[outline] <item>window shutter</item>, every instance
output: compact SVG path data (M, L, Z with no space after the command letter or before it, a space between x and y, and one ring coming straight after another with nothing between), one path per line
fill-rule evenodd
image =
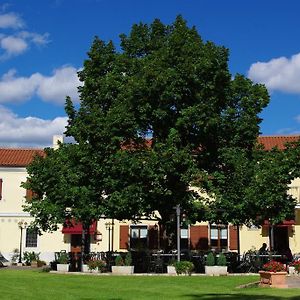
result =
M26 191L26 200L28 201L32 200L33 195L33 191L28 189Z
M190 245L191 249L204 250L208 250L208 226L206 225L199 225L197 226L191 226L190 229Z
M4 179L0 178L0 200L2 200L2 188L3 180Z
M229 242L229 246L230 250L238 250L238 239L237 234L238 236L237 227L237 226L230 225L229 228L229 237L230 241Z
M120 235L119 248L122 249L128 249L128 244L129 230L129 226L127 225L120 225L120 233L119 237Z

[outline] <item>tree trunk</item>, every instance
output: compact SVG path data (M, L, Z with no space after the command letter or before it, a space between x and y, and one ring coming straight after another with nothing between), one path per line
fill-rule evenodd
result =
M90 238L89 227L91 223L92 222L87 223L83 222L82 227L82 232L81 249L80 267L80 270L82 270L82 267L84 263L84 261L87 257L90 251Z

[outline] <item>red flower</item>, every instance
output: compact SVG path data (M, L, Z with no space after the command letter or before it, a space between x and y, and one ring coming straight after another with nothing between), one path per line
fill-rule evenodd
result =
M300 261L298 260L299 261L295 261L291 263L291 266L293 266L298 274L299 272L300 274Z
M280 262L276 261L271 261L263 265L263 269L264 271L275 272L279 272L286 271L286 267Z

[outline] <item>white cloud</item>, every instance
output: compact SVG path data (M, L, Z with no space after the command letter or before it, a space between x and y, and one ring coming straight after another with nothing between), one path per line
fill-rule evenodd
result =
M34 117L30 117L22 118L15 114L11 111L4 107L0 105L0 146L19 147L42 147L51 146L52 142L53 135L61 134L65 131L65 127L67 124L67 117L58 117L52 120L46 120Z
M0 43L1 47L9 56L13 55L17 55L20 54L25 51L28 47L28 45L25 40L20 38L11 36L8 36L1 39Z
M37 92L38 96L42 98L43 100L48 101L53 101L57 103L64 103L66 96L70 96L75 103L79 100L78 95L77 88L81 83L78 78L77 74L77 70L73 67L67 67L69 66L58 69L55 70L52 76L48 77L43 77L38 87Z
M79 98L77 90L77 87L82 84L79 80L77 74L78 70L70 66L64 66L55 70L51 76L45 76L39 73L35 73L28 77L18 77L15 70L11 70L2 76L0 83L0 103L19 102L23 102L35 96L39 96L43 100L49 102L53 102L57 104L64 104L66 96L70 96L74 102L78 102Z
M6 13L4 14L0 14L0 28L11 28L16 29L21 28L24 26L24 22L23 21L17 14L13 13Z
M266 85L268 89L291 93L300 93L300 53L294 55L290 58L282 57L272 59L267 62L259 62L252 64L248 72L248 77L256 82L262 83Z
M30 48L31 45L39 46L46 45L49 41L49 33L41 34L37 33L28 31L20 31L21 28L25 27L25 23L17 14L13 13L0 13L0 51L0 60L5 60L23 53Z

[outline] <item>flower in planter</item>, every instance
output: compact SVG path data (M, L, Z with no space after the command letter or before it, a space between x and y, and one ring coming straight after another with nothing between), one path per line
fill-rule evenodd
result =
M91 270L95 270L99 269L97 270L102 273L103 272L104 272L106 265L104 261L100 260L90 260L90 262L89 260L87 264L90 271Z
M282 272L286 271L286 267L280 262L276 261L272 260L274 261L271 261L263 265L262 269L265 271L272 272Z
M299 274L300 272L300 261L299 260L297 261L292 262L290 266L293 266L294 267L296 272Z

